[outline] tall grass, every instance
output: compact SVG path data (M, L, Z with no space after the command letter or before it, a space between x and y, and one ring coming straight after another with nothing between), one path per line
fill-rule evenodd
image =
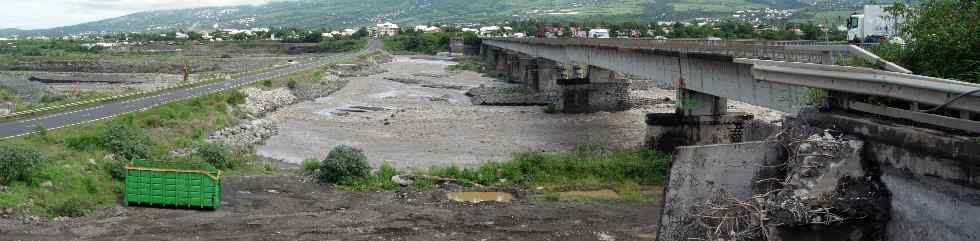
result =
M472 167L462 167L455 165L436 167L417 172L417 174L457 179L462 185L469 186L476 184L484 186L516 188L532 188L540 186L546 186L553 189L584 189L599 188L636 189L630 187L641 185L658 185L663 182L669 163L670 157L653 150L610 150L593 146L584 146L572 151L564 152L528 152L516 154L512 160L503 162L488 162ZM399 187L391 182L390 177L401 173L386 163L380 169L368 178L340 184L347 189L358 190L394 189ZM416 180L415 188L431 188L434 183L430 180Z
M452 166L430 169L430 175L450 177L486 185L527 187L534 185L555 185L571 187L575 186L582 187L630 181L642 184L660 184L663 180L668 165L669 157L652 150L607 150L582 149L568 152L528 152L515 155L513 160L505 162L487 162L477 167L463 168Z

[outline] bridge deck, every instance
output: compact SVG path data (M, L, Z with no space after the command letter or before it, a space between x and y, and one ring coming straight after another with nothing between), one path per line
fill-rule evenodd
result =
M882 61L876 56L853 46L843 45L823 45L813 42L729 41L693 40L503 38L486 38L483 44L531 56L567 63L591 65L656 81L663 84L789 112L794 112L813 103L811 89L825 90L859 96L885 97L904 101L915 107L901 107L907 114L897 109L873 109L864 103L846 100L842 106L846 109L865 112L978 133L977 121L980 110L980 84L910 74L899 66ZM918 108L924 109L936 106L944 107L934 112L959 119L937 118L922 115ZM879 68L889 71L860 67L841 66L854 61L876 62Z

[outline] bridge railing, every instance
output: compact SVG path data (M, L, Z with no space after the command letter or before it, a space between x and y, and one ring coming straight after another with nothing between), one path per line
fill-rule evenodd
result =
M795 41L734 40L680 39L626 39L610 38L606 39L590 38L484 38L490 40L552 45L570 45L633 49L657 50L687 53L712 54L741 58L822 64L831 65L869 67L884 69L897 72L909 73L909 71L880 58L871 51L862 51L857 47L849 45L845 42Z

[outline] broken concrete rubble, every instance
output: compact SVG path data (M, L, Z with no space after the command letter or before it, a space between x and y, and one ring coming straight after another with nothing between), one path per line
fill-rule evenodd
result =
M660 238L664 240L685 239L728 240L883 240L885 225L888 221L890 193L882 185L877 165L862 160L863 142L858 139L811 128L785 128L777 136L782 137L777 141L682 147L678 148L668 181ZM753 156L743 150L753 145L759 154ZM775 159L763 153L777 153L784 150L786 154ZM730 153L745 153L734 156Z
M284 106L294 103L297 99L287 88L281 88L265 91L255 88L246 88L241 91L246 97L246 103L241 107L244 112L253 116L258 116L278 109Z

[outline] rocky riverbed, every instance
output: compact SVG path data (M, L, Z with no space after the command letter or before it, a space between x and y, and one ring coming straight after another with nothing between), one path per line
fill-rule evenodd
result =
M471 165L489 161L501 161L509 159L512 154L525 151L550 150L568 150L582 144L595 144L628 148L642 145L646 127L643 112L596 113L575 115L565 114L545 114L541 106L488 106L474 105L466 94L469 89L482 86L517 87L470 71L453 72L446 69L454 62L442 60L418 59L407 56L398 56L391 62L380 65L386 72L370 76L349 78L346 86L330 96L296 104L272 113L279 121L279 133L256 148L259 155L294 163L310 158L323 158L333 146L345 144L363 148L375 166L385 160L400 168L424 168L441 165Z

